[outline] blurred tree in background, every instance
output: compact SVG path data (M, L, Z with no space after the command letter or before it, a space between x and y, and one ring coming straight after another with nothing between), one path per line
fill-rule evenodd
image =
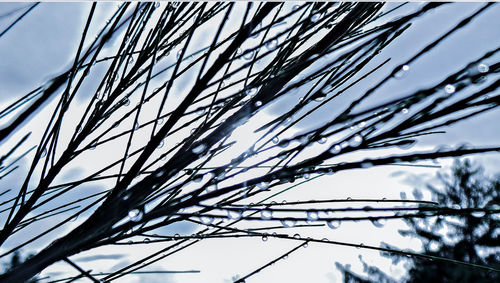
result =
M439 185L428 183L427 188L431 191L434 199L442 206L463 211L462 214L444 217L441 215L436 217L419 219L413 218L406 218L409 229L399 231L401 235L419 239L422 243L423 253L427 255L447 258L495 268L500 268L499 238L500 224L498 215L488 213L483 211L479 212L473 210L480 208L485 209L497 209L500 202L500 177L490 178L484 175L484 169L480 166L476 166L466 159L462 161L455 161L451 176L438 173L438 179ZM466 267L450 262L427 260L422 260L418 258L411 258L411 265L405 282L500 282L500 274L472 267ZM396 282L396 280L388 276L378 268L367 264L361 258L364 269L368 276L359 275L351 271L348 266L337 264L344 277L344 282ZM406 256L395 254L384 254L392 258L394 265Z

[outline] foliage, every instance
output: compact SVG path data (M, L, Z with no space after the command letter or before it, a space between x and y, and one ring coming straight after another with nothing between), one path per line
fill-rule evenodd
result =
M400 250L318 238L303 238L293 232L299 227L337 227L343 222L421 218L462 213L429 201L403 201L405 207L352 207L351 203L395 204L403 200L359 199L321 199L307 193L297 202L275 203L275 197L311 180L342 171L388 165L422 166L414 163L423 160L499 151L500 146L470 147L420 152L410 150L420 137L444 132L440 129L499 107L500 97L498 93L500 64L495 56L500 49L494 48L431 85L372 104L367 103L390 81L402 78L411 66L439 44L492 7L495 3L486 3L437 38L431 40L406 60L382 71L391 59L379 56L419 18L447 4L430 2L393 17L404 4L386 10L383 3L306 3L290 6L286 3L175 2L159 3L120 3L106 22L96 20L97 3L92 2L71 67L4 108L0 113L5 126L0 132L3 156L2 178L16 171L19 160L30 160L30 164L13 190L1 192L4 226L0 233L0 245L6 248L0 256L5 257L37 241L46 243L34 256L0 276L1 282L18 282L29 279L58 262L66 262L78 275L48 280L71 280L85 277L95 282L116 280L213 238L269 237L297 242L298 246L236 281L242 282L308 243L339 245L408 254ZM71 256L104 247L151 245L158 243L166 244L136 261L103 274L93 274L72 261ZM179 235L161 230L177 223L199 224L193 235ZM33 139L24 125L34 119L46 125L33 147L25 148ZM40 5L31 3L0 35L0 39L15 30L15 26ZM320 123L304 126L310 117L324 109L329 113ZM84 177L78 176L68 181L63 178L79 166L86 168ZM365 89L356 89L368 78L376 81ZM399 155L388 154L385 149L404 148ZM95 39L89 32L97 25L100 29ZM353 160L344 157L357 153L364 157ZM38 230L35 236L26 233L30 228ZM96 183L105 189L91 190ZM275 112L271 118L266 111L272 108ZM425 208L414 204L431 204Z

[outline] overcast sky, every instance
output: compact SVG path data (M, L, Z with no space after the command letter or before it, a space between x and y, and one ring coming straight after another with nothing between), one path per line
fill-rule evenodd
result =
M71 65L90 6L88 3L61 3L43 2L11 30L0 38L0 106L6 105L65 70ZM249 239L229 239L206 241L162 261L148 268L154 270L201 270L194 274L128 276L120 282L231 282L233 276L245 274L296 245L296 241L272 239L264 242L259 238ZM407 76L390 82L378 90L367 105L406 95L437 82L487 52L500 46L500 5L494 5L465 28L449 37L430 52L411 65ZM367 170L354 170L316 179L280 197L275 201L304 199L304 195L312 195L316 198L383 198L398 198L403 190L409 197L414 188L422 188L427 181L434 182L436 168L412 168L396 166L386 166ZM348 247L311 244L257 275L246 282L337 282L341 279L333 264L337 261L352 264L354 270L361 270L357 256L361 254L369 263L378 265L396 277L403 273L402 266L391 266L390 260L382 258L375 251L363 251ZM479 3L454 3L442 7L415 20L410 28L372 62L372 67L390 57L390 63L349 91L338 103L346 102L370 87L411 56L483 5ZM446 129L446 134L422 138L412 151L432 149L439 145L455 146L464 143L479 145L493 145L500 140L499 111L495 110ZM344 223L341 228L333 230L296 229L303 237L321 235L333 240L378 245L382 240L404 248L410 247L418 250L418 241L401 237L395 231L403 225L393 220L381 229L365 223ZM155 250L156 246L139 245L118 251L107 247L73 256L83 267L98 272L122 266ZM27 148L37 144L56 100L52 100L35 119L28 122L0 148L2 154L26 132L34 131ZM90 173L90 167L109 155L116 154L111 147L87 155L84 162L67 170L58 181L80 178ZM282 105L289 105L291 101L278 101L233 136L242 143L240 149L244 147L244 140L252 134L249 128L262 124L278 114ZM292 130L298 132L319 125L333 110L334 105L326 105ZM0 3L0 31L12 22L13 17L5 14L18 8L27 6L27 3ZM485 165L490 174L499 172L500 162L498 154L485 154L472 157ZM99 3L95 23L103 23L116 7L116 3ZM17 187L27 169L21 168L0 183L1 188ZM198 228L191 224L177 224L160 231L166 233L192 234ZM85 191L67 197L79 197L104 189L104 184L84 186ZM45 274L70 271L65 264L59 263L47 269ZM92 83L81 90L81 108L88 99ZM207 46L209 38L194 38L196 49ZM236 22L244 9L244 4L239 2L232 16ZM412 3L400 11L401 15L416 9L423 4ZM17 238L9 241L0 250L5 251L24 239ZM21 237L36 235L38 229L27 229ZM446 170L453 160L442 159L438 162ZM91 27L89 32L93 37L101 26L96 24ZM41 248L48 240L33 243L32 249ZM70 113L77 119L81 113L77 109ZM297 3L288 3L284 9L289 9ZM112 255L93 261L95 256ZM21 163L25 167L30 163L28 159ZM0 125L5 125L9 120L2 119ZM109 44L109 53L113 52L113 45ZM352 158L362 158L362 153ZM78 219L72 226L79 224Z

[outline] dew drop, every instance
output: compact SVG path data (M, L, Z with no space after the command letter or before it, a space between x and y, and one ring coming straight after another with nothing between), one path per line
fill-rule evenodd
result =
M277 144L279 142L279 138L276 136L272 138L272 142L275 144Z
M201 175L197 175L191 180L196 183L200 183L203 179L203 176Z
M301 238L300 234L297 233L293 235L293 238L296 239L301 239Z
M40 158L44 158L47 154L47 150L48 149L44 148L40 155Z
M310 210L306 212L307 216L307 219L310 221L314 221L318 220L319 216L318 217L318 212L314 210Z
M341 149L342 149L340 145L336 144L338 145L333 146L329 151L331 152L329 153L336 154L340 153Z
M352 147L358 147L363 142L363 138L359 135L355 135L348 144Z
M295 5L292 7L292 11L296 11L300 6L299 5Z
M212 192L216 190L217 190L217 185L213 184L214 185L209 185L211 186L206 187L205 191L208 193Z
M406 108L403 108L401 112L404 114L406 114L410 111Z
M318 13L316 13L312 15L310 19L311 21L311 22L315 23L319 21L321 19L321 15Z
M158 126L159 125L163 124L164 120L163 118L159 118L157 121Z
M341 223L340 221L336 220L330 220L332 221L327 221L327 226L331 229L335 229L339 228L339 227Z
M410 69L411 68L407 65L403 65L395 72L394 77L397 79L401 79L407 76L408 73Z
M277 45L278 47L278 43L277 39L274 39L266 43L266 47L268 50L272 50L276 49Z
M451 84L447 84L444 89L444 91L448 94L453 94L455 91L455 86L454 86Z
M268 210L263 210L260 212L261 218L261 219L266 220L270 220L272 217L272 211Z
M264 234L261 239L262 239L263 242L266 242L268 240L268 236Z
M199 145L193 148L192 151L193 153L198 154L202 153L206 148L207 147L203 144L199 144Z
M130 104L130 100L128 98L124 98L123 101L123 105L125 106L129 106Z
M176 55L176 58L179 59L180 59L180 58L182 54L182 50L179 50Z
M325 144L327 142L327 138L325 137L321 137L317 142L320 144Z
M248 51L244 51L246 52L243 56L244 59L247 60L252 60L254 56L255 51L253 50L246 50Z
M294 227L296 223L296 220L292 218L288 218L284 219L280 221L283 226L283 227L288 228Z
M228 219L234 220L238 220L242 217L242 213L241 211L229 210L228 209L227 214Z
M489 70L489 66L483 63L479 64L477 68L480 73L487 73Z
M133 209L128 212L128 216L132 222L137 222L141 220L143 216L143 212L141 210L137 209Z
M150 239L148 238L144 238L143 242L145 243L149 243L150 241Z
M268 188L269 187L269 183L267 182L261 182L257 184L257 187L262 190L264 190Z
M138 122L136 122L134 128L134 130L138 130L140 126Z
M262 102L260 101L256 101L255 104L256 107L258 107L262 106Z
M163 140L159 143L158 148L162 148L164 145L164 140Z

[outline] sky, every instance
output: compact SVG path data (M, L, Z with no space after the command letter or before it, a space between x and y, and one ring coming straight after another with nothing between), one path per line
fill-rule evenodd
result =
M0 104L2 108L31 90L41 85L71 66L90 5L82 2L65 3L45 2L38 6L16 26L0 38ZM245 239L223 239L205 240L193 247L159 262L145 270L199 270L201 273L158 275L131 275L123 278L121 282L231 282L297 245L300 241L275 239L263 240L258 237ZM440 81L447 75L490 50L500 46L499 18L500 6L495 5L464 28L452 35L411 65L408 74L400 79L393 79L379 89L363 107L400 97ZM401 191L411 197L414 189L423 189L426 182L435 182L438 169L396 166L383 166L373 168L351 170L313 180L275 198L277 202L313 198L400 198ZM361 271L360 253L368 263L375 264L396 277L404 275L404 267L391 265L390 260L379 256L378 252L347 247L312 243L251 278L246 282L339 282L341 276L335 268L335 262L352 265L353 270ZM346 103L373 85L425 46L483 5L479 3L453 3L439 8L417 19L407 31L373 60L367 68L391 58L387 65L345 93L334 103ZM419 241L399 236L396 230L405 226L400 221L389 221L381 229L369 223L344 223L337 229L322 227L315 229L291 228L290 234L299 234L303 237L325 237L331 240L378 246L382 240L403 248L419 249ZM446 128L446 133L424 137L411 149L415 151L430 150L443 145L455 146L465 143L482 146L493 145L500 139L497 122L500 118L500 111L496 110ZM121 247L105 247L75 255L72 259L85 268L100 273L123 266L163 245L162 243ZM232 152L227 152L219 158L223 162L249 145L257 137L252 130L279 115L281 111L294 103L304 93L299 89L292 92L288 98L276 102L259 113L251 121L235 131L231 137L237 143ZM108 160L124 154L114 143L88 152L62 173L55 183L64 182L84 177L105 165ZM27 149L36 144L40 138L58 99L52 99L0 147L1 154L28 131L32 132L29 143L22 147ZM78 103L69 111L67 129L62 138L71 135L78 120L98 81L89 79L89 83L83 86L77 98ZM338 109L331 102L287 132L290 136L318 126ZM95 24L90 26L89 35L95 35L109 16L116 8L116 3L107 2L97 4ZM500 160L497 154L481 154L470 158L484 165L488 175L499 172ZM0 182L2 188L18 187L33 154L21 161L21 168ZM101 191L113 184L108 182L87 184L64 198L70 199ZM0 3L0 29L3 30L12 20L12 16L1 16L19 7L26 7L28 3ZM175 87L175 94L167 107L174 108L194 78L185 75ZM200 228L192 224L181 223L161 229L161 233L188 235ZM29 237L37 234L39 228L35 226L6 242L0 251L5 251ZM76 274L66 263L56 263L41 275ZM188 49L187 55L210 44L210 36L194 36L194 44ZM244 11L244 3L238 3L228 25L235 28ZM448 170L454 160L440 159L435 163L426 160L421 164L438 165ZM410 3L393 18L421 7L422 3ZM63 234L83 221L84 215L57 232ZM97 78L107 69L104 63L95 67L91 74ZM48 237L29 246L33 250L40 249L52 239ZM104 54L112 54L119 41L115 38L105 48ZM148 141L148 134L139 135L135 141L137 146ZM365 157L366 151L346 157L355 161ZM152 81L152 89L167 77L163 75ZM160 63L166 66L175 61L175 56L171 56ZM321 151L321 144L310 149L310 154ZM400 153L404 150L390 149L382 154ZM286 4L284 9L291 9L300 2ZM10 119L0 119L0 126L6 125ZM209 24L204 28L208 30L216 28ZM55 218L43 225L55 224ZM121 125L117 130L125 129L128 125ZM138 101L131 99L131 106ZM6 213L0 215L3 220Z

